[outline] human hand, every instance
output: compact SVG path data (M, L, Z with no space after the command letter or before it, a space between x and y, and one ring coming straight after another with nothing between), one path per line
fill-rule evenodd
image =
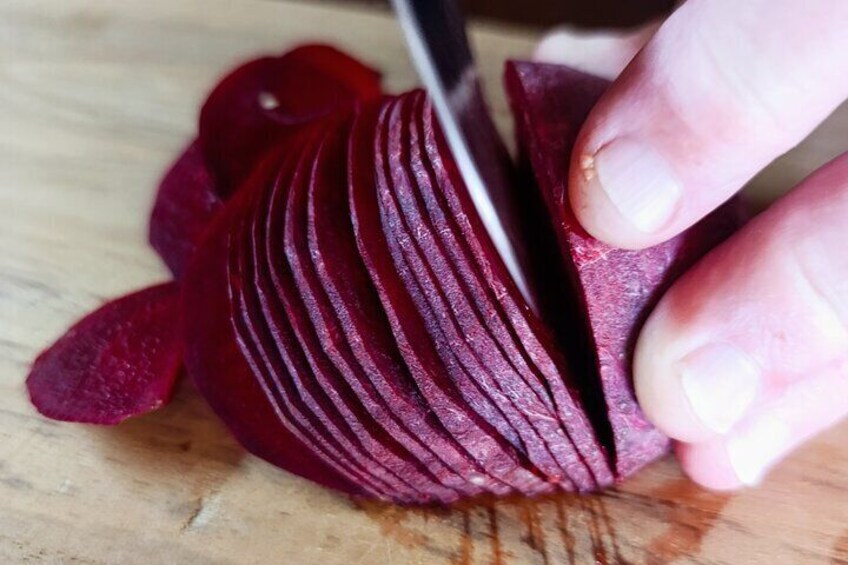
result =
M575 50L573 36L556 32L540 44L536 58L579 66L612 74L647 42L592 112L577 141L571 166L570 201L581 223L595 237L621 248L643 248L674 237L727 199L772 160L802 140L848 96L848 1L814 0L802 4L792 0L689 0L661 25L617 40L598 40L589 49ZM818 171L705 258L674 285L648 319L637 345L634 367L636 394L649 419L678 442L676 452L685 471L697 482L714 489L732 489L758 483L771 467L808 439L848 414L848 153Z

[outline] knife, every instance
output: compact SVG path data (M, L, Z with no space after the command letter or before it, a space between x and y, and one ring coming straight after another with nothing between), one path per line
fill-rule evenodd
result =
M454 0L391 0L403 30L412 59L432 101L449 147L483 224L516 285L532 310L539 315L537 296L529 262L529 247L522 233L512 182L514 168L487 108L467 37L463 16Z

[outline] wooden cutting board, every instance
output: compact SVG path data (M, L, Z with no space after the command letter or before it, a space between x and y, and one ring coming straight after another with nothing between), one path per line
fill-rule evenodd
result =
M199 102L219 74L241 59L310 39L332 41L385 71L388 89L412 86L414 79L396 27L386 13L333 6L247 0L150 0L143 2L104 0L3 0L0 4L0 562L103 563L667 563L848 563L848 426L838 427L802 450L758 489L732 496L702 491L684 479L672 458L658 463L619 488L593 497L557 496L534 501L513 500L441 511L408 510L348 500L287 474L243 452L189 385L182 386L171 405L157 413L110 429L53 423L38 416L27 402L23 381L31 359L75 319L109 298L168 277L145 241L147 216L156 182L167 163L193 134ZM844 110L809 141L759 180L759 187L784 187L846 146L848 119ZM515 31L478 27L474 35L487 79L496 86L504 58L529 54L535 37ZM498 115L506 124L503 96L494 96Z

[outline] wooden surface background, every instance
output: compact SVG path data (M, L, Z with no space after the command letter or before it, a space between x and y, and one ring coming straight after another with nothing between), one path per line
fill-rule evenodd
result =
M583 27L612 27L616 28L634 26L653 18L669 12L676 3L676 0L523 0L458 0L468 16L532 27L547 27L565 24ZM344 0L344 2L364 4L389 8L389 0Z
M353 501L321 489L243 453L188 383L182 386L171 405L157 413L110 429L50 422L38 416L27 402L23 381L32 358L72 322L107 299L166 278L165 270L145 242L147 217L156 181L169 161L194 132L198 104L218 75L236 62L261 52L276 51L308 38L335 42L385 71L389 89L411 86L415 81L395 25L385 13L330 5L249 0L150 0L143 2L104 0L3 0L0 4L0 563L320 563L324 564L421 563L848 563L848 426L840 426L803 449L758 489L734 495L708 493L687 482L672 459L659 462L621 487L593 497L557 496L534 501L505 500L441 511L410 510ZM843 148L848 137L848 113L843 109L810 140L759 179L756 194L770 196ZM503 58L528 55L535 38L503 28L477 28L474 33L485 76L496 86ZM505 124L503 98L497 94L494 107Z

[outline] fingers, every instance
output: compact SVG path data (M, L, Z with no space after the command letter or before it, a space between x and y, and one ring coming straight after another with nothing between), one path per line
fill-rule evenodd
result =
M726 436L697 444L678 444L677 456L686 473L698 483L716 490L727 490L757 485L772 467L809 439L845 418L848 413L848 377L848 365L844 362L838 362L806 380L788 385L778 397L759 406Z
M741 484L755 481L764 469L800 442L848 411L848 394L824 394L835 380L843 390L848 388L848 264L848 154L826 166L700 262L671 288L647 321L636 347L634 371L637 396L648 417L668 435L691 446L680 448L685 466L695 475L708 454L728 449L727 457L713 459L713 466L727 463ZM710 468L706 475L725 477L718 483L727 484L726 473ZM770 434L776 438L771 446L761 438Z
M618 247L641 248L661 242L684 230L729 197L770 161L796 144L848 96L848 3L843 0L811 0L800 9L796 0L689 0L664 23L645 48L639 53L592 112L576 144L571 167L570 201L583 226L595 236Z

